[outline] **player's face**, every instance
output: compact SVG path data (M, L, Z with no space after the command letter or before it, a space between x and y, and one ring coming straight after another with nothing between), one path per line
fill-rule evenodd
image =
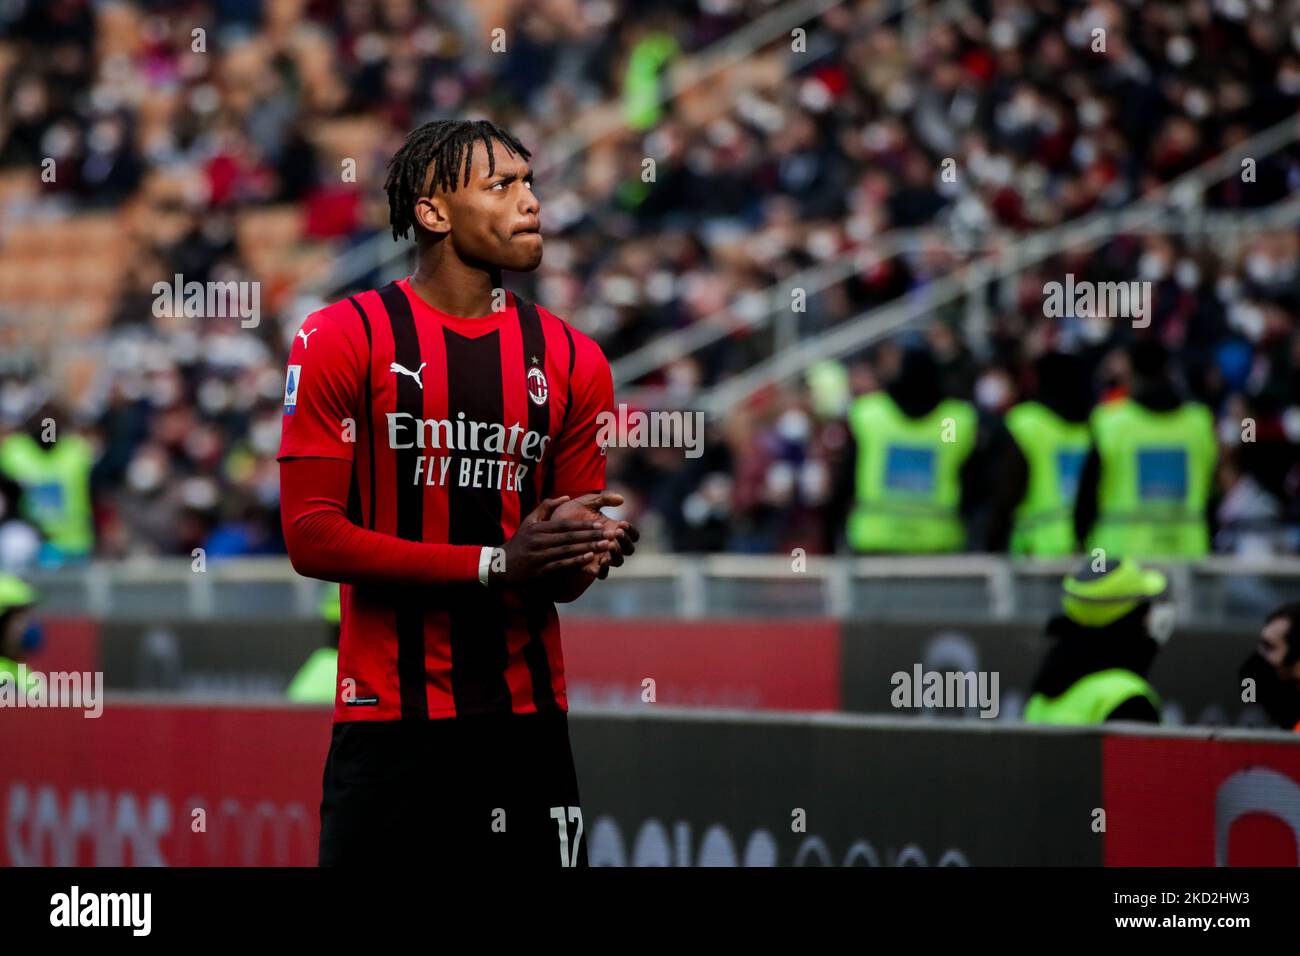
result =
M462 166L457 191L437 194L445 200L452 241L461 261L482 263L503 270L525 272L535 270L542 261L543 243L540 228L540 202L533 191L532 172L522 157L512 156L500 143L494 143L495 169L490 175L487 149L481 141L475 142L470 183L464 184Z
M1273 667L1277 668L1282 677L1300 681L1300 662L1289 668L1284 664L1288 649L1288 639L1291 623L1287 618L1277 618L1267 623L1261 632L1258 648L1259 652Z

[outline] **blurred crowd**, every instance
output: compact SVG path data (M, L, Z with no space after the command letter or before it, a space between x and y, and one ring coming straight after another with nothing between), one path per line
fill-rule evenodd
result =
M807 338L901 296L915 296L998 241L1127 204L1291 115L1300 107L1300 4L1293 0L1159 0L1081 3L1049 0L914 4L906 17L886 16L893 3L844 2L658 107L655 92L698 54L780 4L751 0L702 0L641 6L625 0L511 0L460 5L406 0L205 0L193 3L14 0L0 5L0 164L36 170L48 156L75 172L41 188L43 207L120 211L130 251L123 290L97 348L101 358L92 386L71 408L32 370L0 373L0 424L17 431L53 415L88 437L94 461L90 479L98 555L280 552L276 456L285 352L294 329L323 300L397 276L375 272L329 292L286 285L267 289L261 325L154 314L154 281L261 279L238 236L241 214L295 203L304 237L340 254L388 231L381 167L410 128L436 116L487 115L534 149L547 243L543 268L509 283L597 338L613 363L662 334L708 322L723 332L712 345L619 388L681 402L772 353L773 334L745 310L752 296L801 271L851 258L851 275L809 295L793 334ZM1177 386L1214 410L1224 444L1216 497L1225 520L1215 548L1238 551L1233 509L1300 522L1300 239L1291 227L1256 233L1231 243L1195 236L1119 236L1093 249L1046 260L970 299L933 310L924 327L759 394L710 427L703 457L685 460L680 449L612 450L609 475L655 549L759 552L842 549L844 419L849 398L888 385L906 347L930 351L945 395L971 400L990 423L1035 390L1034 364L1046 351L1069 351L1086 358L1095 402L1127 388L1126 345L1146 334L1172 350ZM1045 317L1042 287L1069 274L1098 281L1141 279L1154 283L1152 324L1141 332L1107 319ZM1233 174L1204 194L1212 209L1250 211L1281 202L1300 188L1300 152L1292 146L1261 157L1249 180ZM356 182L340 181L336 156L312 135L323 121L358 115L382 120L383 134L358 158ZM612 104L621 131L549 166L584 118ZM873 245L896 229L922 231L901 256L873 254ZM138 200L160 174L182 185L145 209ZM988 547L987 516L976 502L968 547ZM1237 441L1245 417L1259 422L1255 443ZM1294 534L1270 537L1270 550L1298 550ZM504 51L490 46L495 26L507 27ZM656 159L653 182L643 179L645 157Z

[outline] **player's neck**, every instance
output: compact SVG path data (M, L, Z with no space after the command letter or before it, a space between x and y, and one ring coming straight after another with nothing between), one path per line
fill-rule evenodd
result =
M410 278L410 287L424 302L441 311L457 317L478 317L492 314L496 303L495 290L502 287L500 270L487 270L471 266L458 260L455 256L439 250L440 254L432 256L421 254L415 271Z

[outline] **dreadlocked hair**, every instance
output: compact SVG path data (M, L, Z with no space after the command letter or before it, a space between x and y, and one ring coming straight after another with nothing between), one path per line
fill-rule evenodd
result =
M405 237L415 225L413 210L416 202L423 194L424 181L431 163L433 167L433 190L455 191L458 187L457 174L463 164L464 171L463 184L469 185L474 143L481 140L487 148L490 176L496 171L492 140L500 142L511 155L518 155L527 161L532 155L514 136L487 120L439 120L425 124L412 131L387 165L388 174L385 186L389 201L390 221L395 239Z

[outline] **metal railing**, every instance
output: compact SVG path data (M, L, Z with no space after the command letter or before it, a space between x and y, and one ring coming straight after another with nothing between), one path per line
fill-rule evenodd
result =
M1061 577L1075 566L1075 561L1021 561L993 555L847 557L818 555L790 556L639 554L572 604L562 606L562 615L683 619L718 617L835 617L972 621L1038 619L1057 610ZM51 613L109 619L229 620L315 616L326 583L299 576L285 558L214 560L200 573L185 559L105 562L34 572L30 577L43 594L45 609ZM1282 601L1300 599L1300 556L1261 559L1213 557L1190 563L1160 565L1169 574L1173 596L1184 622L1254 622Z
M615 384L624 386L675 361L702 350L742 328L748 335L777 323L773 352L779 355L796 346L797 336L789 325L800 317L791 310L791 290L800 289L808 298L847 279L857 272L864 255L880 263L898 256L916 253L942 235L934 226L890 231L852 248L831 261L804 269L693 322L690 326L659 336L610 363ZM1300 220L1300 197L1250 212L1160 209L1154 219L1146 209L1130 209L1114 213L1103 239L1117 234L1216 237L1230 244L1258 231L1294 227ZM998 229L975 238L964 237L952 251L961 254L1004 255L1010 264L1016 264L1014 245L1027 241L1023 235ZM1011 271L983 276L980 263L964 263L950 278L959 285L959 294L974 295L989 281L1011 275ZM905 296L845 322L836 329L907 303L911 297ZM926 309L933 309L927 298Z
M918 250L936 231L929 227L892 231L861 244L831 261L801 270L761 290L742 295L739 300L694 321L691 325L658 337L613 361L611 371L616 386L625 385L686 356L699 351L732 334L740 327L750 333L766 327L779 317L796 315L790 311L791 290L800 289L809 297L851 277L859 270L861 255L868 254L883 262L898 255ZM788 335L786 344L793 345L793 339Z
M709 47L697 53L669 73L657 93L659 105L666 105L689 91L716 79L719 75L800 24L842 4L845 0L791 0L768 12ZM307 290L327 296L348 287L374 270L386 270L413 251L413 245L404 242L395 244L387 233L368 239L339 257L328 272L328 279ZM616 99L605 104L606 117L538 156L534 172L540 181L560 170L576 168L576 161L598 142L626 128L625 116ZM934 19L948 21L968 9L963 0L945 0L927 8L927 0L882 0L870 15L868 26L877 26L896 16L902 17L905 30L914 30L928 19L921 14L932 14Z
M1196 220L1210 215L1198 209L1204 190L1241 171L1241 162L1248 158L1258 161L1300 140L1300 115L1293 115L1182 175L1122 210L1095 213L1048 230L1024 236L1008 247L979 258L940 279L884 305L866 311L817 336L775 354L750 369L703 392L692 404L712 416L719 416L760 389L788 380L818 361L845 356L883 339L932 314L936 308L976 294L991 283L1012 276L1054 255L1078 247L1090 247L1122 233L1156 231L1161 218L1180 208L1191 221L1184 228L1196 228ZM1294 223L1300 220L1300 196L1263 211L1261 221Z

